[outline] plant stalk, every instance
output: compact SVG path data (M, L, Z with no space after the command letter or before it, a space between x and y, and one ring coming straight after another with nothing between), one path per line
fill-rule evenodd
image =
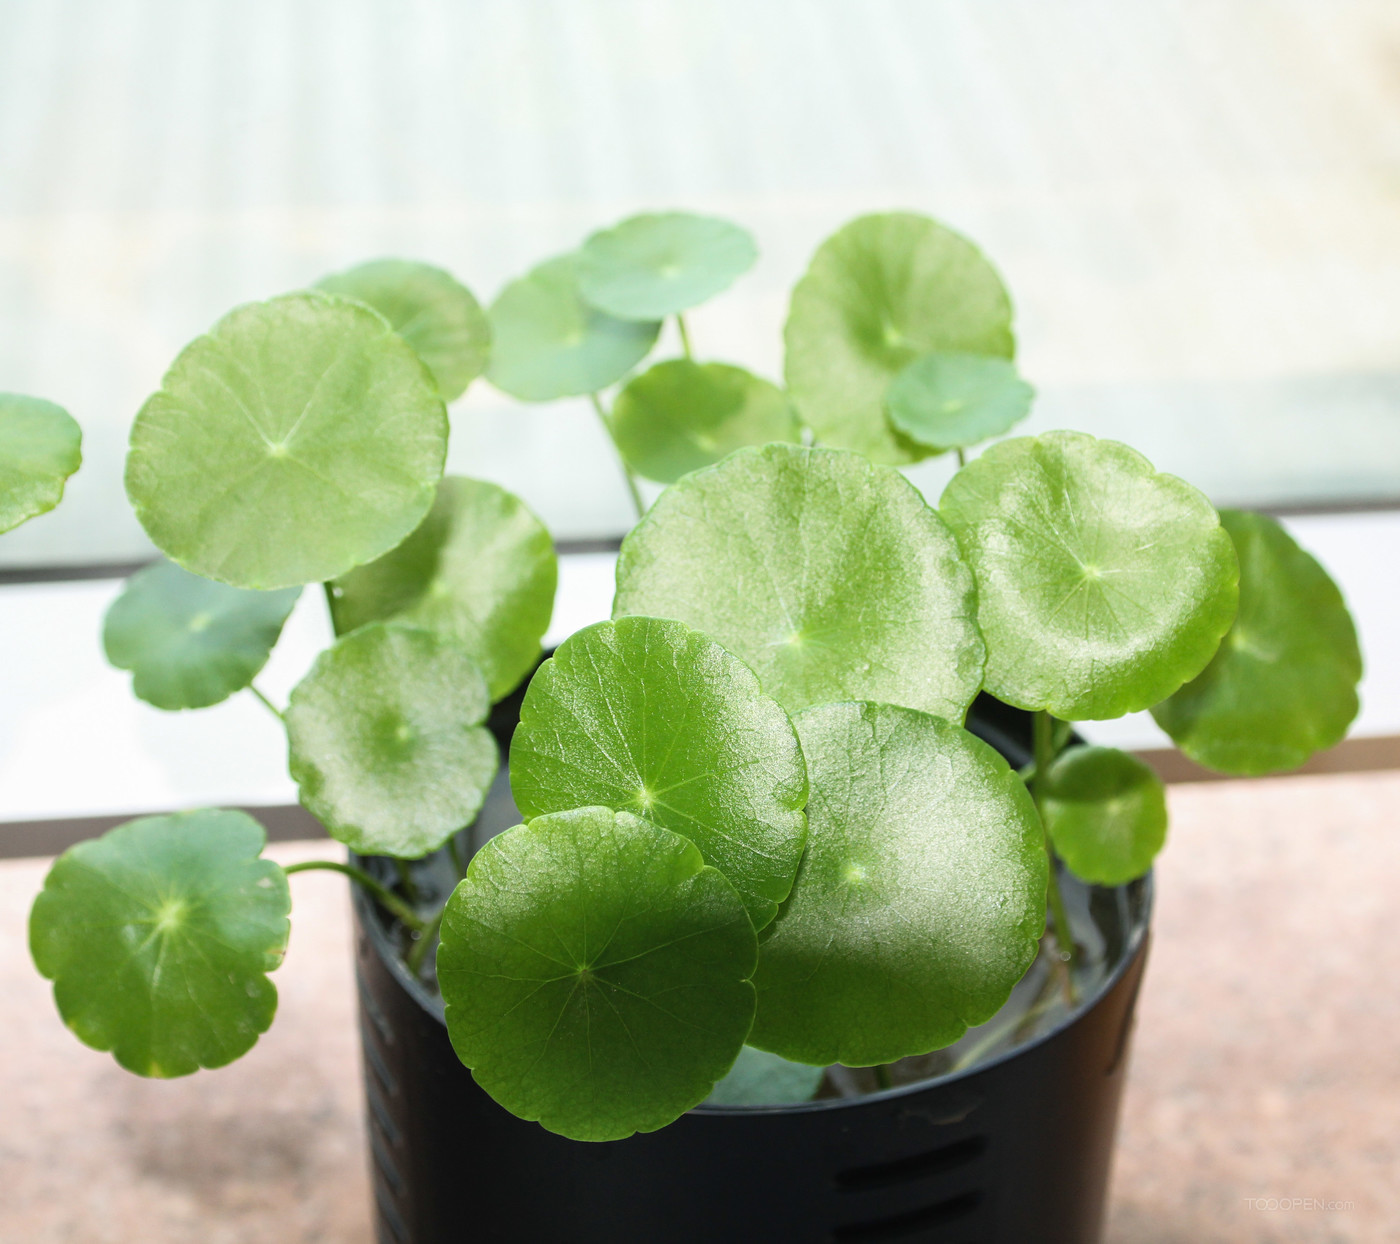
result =
M283 711L278 709L268 697L254 684L250 683L247 689L272 713L280 720L284 720L284 715Z
M331 581L326 581L322 584L327 605L329 619L333 636L339 638L339 633L335 620L334 599L334 590Z
M678 312L675 316L684 356L688 360L693 360L693 354L688 330L683 315Z
M1048 712L1041 710L1035 713L1033 723L1035 770L1032 779L1032 796L1042 820L1043 843L1047 858L1047 895L1055 938L1064 968L1064 981L1067 998L1073 1003L1075 999L1072 971L1077 953L1058 880L1057 863L1048 834L1045 830L1043 805L1048 774L1055 757L1055 721Z
M890 1071L889 1066L884 1064L876 1064L872 1069L877 1086L881 1090L885 1090L893 1087L893 1083Z
M409 928L422 934L429 926L409 904L389 890L369 874L354 866L337 862L314 860L286 866L283 871L287 875L310 870L325 870L341 873L359 884L374 896L378 902Z
M428 952L438 939L439 932L445 913L445 904L421 932L417 940L411 947L406 957L406 964L415 977L419 975Z
M960 469L966 465L966 457L964 449L961 447L956 447L955 451L958 465Z
M645 506L635 477L613 438L609 421L598 394L594 393L589 396L595 411L607 434L609 441L617 452L620 465L638 518L641 519L645 513Z

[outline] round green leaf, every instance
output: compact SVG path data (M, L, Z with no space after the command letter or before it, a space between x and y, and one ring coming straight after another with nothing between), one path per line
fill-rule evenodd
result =
M11 530L29 519L53 509L62 498L65 482L81 465L81 429L63 408L42 399L0 392L0 532Z
M490 352L491 326L473 294L446 271L425 263L385 258L363 264L342 273L329 276L318 283L319 289L368 304L386 318L394 329L413 347L432 374L444 400L456 400L485 368Z
M125 486L138 518L157 547L190 571L239 587L272 589L329 579L386 552L411 532L427 513L443 468L448 431L446 410L430 374L412 349L377 312L359 303L307 291L240 307L184 349L133 423Z
M553 258L504 288L488 312L494 341L487 377L497 388L524 401L544 401L596 393L621 379L651 351L660 329L660 322L632 322L614 318L584 302L579 292L573 255Z
M805 842L806 771L792 725L779 704L760 692L758 680L745 665L712 640L677 621L632 617L595 625L572 635L540 669L527 689L510 752L510 779L516 804L526 818L582 806L602 805L634 814L693 840L707 863L722 871L744 900L756 929L770 922L790 889Z
M972 578L946 525L901 474L844 451L771 445L738 451L715 466L688 476L666 490L624 542L618 564L614 617L637 613L679 619L706 632L753 667L764 689L791 712L834 700L872 699L908 705L960 722L982 682L983 648L974 618L976 603Z
M638 215L588 237L578 256L579 289L587 302L610 315L633 321L659 320L698 305L723 290L755 263L758 249L748 231L721 219L678 212Z
M241 811L206 810L137 819L69 849L55 862L31 911L30 949L40 973L53 981L58 1010L68 1027L89 1047L111 1051L119 1065L144 1076L173 1077L228 1064L248 1051L272 1023L278 994L266 975L281 963L289 932L290 897L285 876L277 864L258 858L266 839L262 826Z
M874 1065L944 1047L996 1013L1035 958L1045 925L1047 869L1041 824L1022 781L993 749L958 726L913 710L866 702L818 706L799 715L795 722L812 777L809 844L792 892L763 944L757 969L758 1011L749 1043L793 1060L813 1064Z
M741 1051L729 1073L719 1081L704 1102L706 1106L735 1107L794 1104L812 1100L825 1074L825 1068L790 1061L774 1054L746 1045Z
M1078 745L1065 751L1049 768L1041 806L1045 827L1059 856L1076 876L1095 884L1113 886L1124 884L1146 873L1166 840L1167 818L1165 788L1155 772L1140 759L1117 749Z
M886 418L884 400L890 384L915 358L935 350L1012 358L1011 302L995 269L970 241L932 220L912 213L892 213L861 217L846 225L818 248L807 271L793 291L785 332L787 386L800 414L823 443L858 450L878 462L909 463L932 451L894 432Z
M897 374L886 393L886 407L893 428L918 444L938 451L971 446L1001 435L1028 415L1035 392L1019 375L1010 359L963 353L934 352L917 359Z
M1240 558L1239 616L1203 673L1152 710L1158 723L1192 760L1223 773L1246 776L1295 768L1314 753L1339 743L1359 709L1356 687L1363 669L1355 628L1339 589L1316 560L1299 547L1275 520L1259 514L1223 510L1221 518Z
M536 665L553 610L559 565L549 531L521 499L492 483L447 476L438 487L437 499L427 518L411 536L391 552L339 579L332 587L331 608L337 633L344 634L372 621L394 618L455 637L470 650L485 674L493 701L509 693Z
M639 474L662 483L672 483L688 472L717 462L737 448L774 442L799 442L802 429L783 391L742 368L719 363L699 364L683 358L662 362L629 382L616 399L609 422L614 439L627 464Z
M1238 566L1234 551L1213 507L1200 492L1174 476L1158 473L1142 455L1122 444L1069 431L997 443L959 472L947 486L940 506L978 580L978 618L987 646L986 689L999 699L1028 710L1046 709L1062 719L1107 719L1153 706L1202 671L1236 614Z
M301 801L335 837L359 853L418 858L440 847L447 838L473 820L499 767L496 744L483 724L490 705L484 675L459 642L423 629L396 624L373 623L342 638L319 656L311 671L293 691L286 714L291 777L298 783Z
M587 807L540 818L495 837L477 854L447 907L437 965L448 1031L457 1054L485 1091L510 1112L575 1140L608 1141L663 1127L700 1102L733 1064L753 1020L756 938L735 891L686 839L622 813Z
M106 614L102 633L106 657L114 667L133 672L133 692L141 699L167 711L212 706L248 686L265 664L298 597L300 586L267 593L232 587L193 575L171 562L160 561L134 574Z

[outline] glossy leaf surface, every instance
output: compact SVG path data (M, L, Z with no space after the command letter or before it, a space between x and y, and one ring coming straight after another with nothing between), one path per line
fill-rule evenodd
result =
M1316 560L1299 546L1275 520L1259 514L1224 510L1220 517L1238 552L1241 570L1239 616L1206 670L1152 711L1158 723L1190 758L1219 772L1248 776L1298 767L1314 753L1339 743L1358 710L1357 686L1363 669L1356 631L1339 589Z
M1021 780L989 745L939 718L889 705L842 703L811 708L795 719L811 776L809 843L793 891L761 947L757 973L758 1011L750 1043L793 1060L813 1064L874 1065L944 1047L995 1013L1033 961L1045 926L1046 862L1039 819Z
M484 371L490 354L491 330L485 314L473 294L446 271L424 263L382 258L324 278L317 287L330 293L362 301L377 310L414 349L433 375L443 399L450 402L461 396L471 382Z
M143 1076L172 1077L225 1065L248 1051L273 1020L278 994L266 974L280 964L288 940L290 899L285 875L275 863L259 858L266 836L258 822L238 811L209 810L137 819L69 849L55 862L32 909L29 944L40 973L54 982L55 1000L66 1025L87 1045L112 1052L120 1066Z
M975 621L976 604L972 578L947 527L901 474L844 451L771 445L742 451L669 487L624 542L618 565L614 616L641 614L680 619L712 636L756 671L764 689L792 713L813 704L852 698L907 704L960 722L981 683L983 650Z
M735 449L772 442L799 442L802 430L787 396L774 385L741 368L719 363L698 364L684 358L662 362L629 382L615 401L609 422L615 442L630 467L642 476L666 484L689 472L717 462Z
M81 432L77 423L60 406L44 400L16 394L0 393L0 532L11 530L29 519L53 509L61 500L66 479L78 470L81 463Z
M325 580L380 555L408 535L427 513L443 468L448 429L446 411L432 378L411 347L375 312L359 303L308 292L239 307L184 349L135 420L126 469L126 487L137 516L155 544L173 560L195 573L237 586L266 590Z
M596 804L629 812L693 840L706 862L722 871L744 900L756 928L768 924L789 892L805 842L806 771L792 725L780 704L760 692L758 680L746 666L710 638L676 621L629 617L589 627L566 640L534 676L526 693L510 754L510 780L515 801L525 818Z
M590 236L578 254L579 290L587 302L612 316L635 321L659 320L697 305L723 290L754 264L758 250L751 235L740 227L720 219L679 212L638 215Z
M794 1104L811 1100L819 1087L825 1073L825 1068L790 1061L774 1054L746 1045L741 1051L729 1073L719 1081L704 1102L706 1106L736 1107Z
M477 854L448 904L437 965L451 1043L483 1089L510 1112L576 1140L603 1141L661 1128L703 1099L734 1062L752 1022L755 936L736 892L686 839L624 814L591 807L540 818L495 837Z
M1010 359L982 355L936 352L919 357L895 376L886 393L886 409L893 427L899 432L924 447L941 450L972 446L1002 435L1028 415L1035 392L1019 375Z
M485 680L477 664L459 642L420 628L375 622L344 637L320 655L309 674L293 689L286 715L290 770L303 802L332 835L358 852L413 859L431 852L474 818L496 773L499 758L493 737L483 725L490 706Z
M1025 709L1046 709L1062 719L1107 719L1153 706L1202 671L1236 614L1238 566L1234 551L1213 507L1200 492L1176 477L1156 472L1143 456L1124 445L1078 433L1056 432L996 443L952 478L940 503L977 580L979 622L987 645L986 690L1001 700Z
M807 271L793 291L785 332L787 386L800 414L823 443L858 450L878 462L902 464L927 456L930 450L898 434L887 420L884 403L889 384L916 358L934 350L1012 358L1011 303L996 270L970 241L931 219L907 212L863 216L846 225L819 247Z
M369 622L393 618L452 636L470 650L485 674L493 701L510 692L537 662L553 610L559 565L549 531L522 500L493 483L448 476L439 484L436 502L421 526L393 551L339 579L332 589L332 612L337 632L344 634Z
M567 255L550 260L504 288L488 312L494 341L487 377L497 388L524 401L544 401L596 393L621 379L651 351L660 329L660 323L629 321L612 317L585 302L579 293L575 256Z
M1075 875L1096 885L1119 886L1145 874L1165 842L1167 826L1166 790L1153 769L1133 755L1113 748L1076 745L1060 755L1050 767L1042 804L1044 822L1056 851Z

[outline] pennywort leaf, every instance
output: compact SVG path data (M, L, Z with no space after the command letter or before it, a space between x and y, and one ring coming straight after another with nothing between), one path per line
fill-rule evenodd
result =
M809 844L791 894L762 945L757 973L758 1009L750 1044L802 1063L860 1066L889 1062L943 1047L995 1013L1033 961L1045 926L1046 862L1040 823L1024 784L995 750L961 728L911 709L868 703L842 703L809 708L795 720L811 777Z
M1152 710L1156 720L1190 758L1219 772L1245 776L1295 768L1316 752L1339 743L1358 710L1357 686L1363 670L1355 628L1339 589L1316 560L1297 545L1280 524L1265 515L1223 510L1220 517L1238 552L1241 573L1238 616L1207 668L1197 677Z
M741 1051L729 1073L716 1084L704 1103L708 1106L739 1107L793 1104L812 1100L825 1074L825 1068L791 1061L746 1044Z
M775 445L737 451L716 466L691 474L666 490L624 542L618 564L614 617L637 614L679 619L709 634L757 672L763 689L793 713L810 705L849 699L872 699L908 705L960 722L982 682L983 646L975 621L976 600L971 576L946 525L901 474L846 451Z
M54 982L56 1004L66 1024L86 1045L112 1052L120 1066L143 1076L172 1077L227 1064L248 1051L270 1024L276 1009L277 991L265 975L281 963L289 932L290 897L285 876L276 864L259 858L266 834L254 819L238 811L208 810L137 819L69 849L55 862L32 909L29 931L31 951L40 973Z
M434 506L418 529L390 553L345 575L332 586L331 607L336 629L342 635L371 621L395 619L452 636L469 649L486 675L492 700L507 695L536 664L552 614L558 574L557 558L549 531L529 507L515 495L490 482L447 476L439 485Z
M1062 753L1049 768L1040 799L1044 824L1058 854L1075 875L1093 884L1119 886L1145 874L1165 842L1167 823L1165 788L1153 769L1138 758L1117 749L1092 746L1074 746Z
M972 446L1001 435L1028 415L1035 392L1019 375L1011 360L992 356L961 353L935 352L920 356L895 376L886 393L886 409L895 430L923 447L937 451Z
M11 530L29 519L52 509L61 501L66 479L78 470L81 463L81 429L63 408L42 399L0 392L0 532Z
M239 587L268 590L329 579L384 553L410 533L427 513L443 468L448 431L446 410L431 376L412 349L377 312L360 303L306 291L237 308L183 351L134 421L126 470L127 493L147 534L167 556L194 573Z
M805 841L806 771L792 725L779 703L761 693L755 674L713 640L679 622L642 617L627 617L589 627L567 639L531 680L509 754L514 801L526 818L582 806L600 805L626 811L693 840L707 864L718 868L738 891L756 927L767 925L790 890Z
M451 1044L483 1089L510 1112L575 1140L602 1141L658 1129L700 1102L734 1062L753 1019L756 937L734 889L686 839L624 813L589 807L546 816L496 836L478 853L448 904L437 965Z
M934 350L1010 358L1014 355L1011 302L995 269L970 241L933 220L910 212L862 216L843 227L818 248L806 273L794 288L785 329L786 383L801 416L824 444L858 450L878 462L903 464L928 456L933 450L901 435L885 417L885 396L892 381L917 358Z
M319 656L312 669L292 692L286 714L291 777L298 783L301 802L334 836L358 852L412 859L428 854L476 817L499 764L494 739L484 725L490 704L485 679L469 652L456 641L427 630L395 623L372 623L342 638Z
M1202 671L1235 617L1239 563L1215 510L1200 492L1176 477L1157 472L1143 456L1124 445L1071 431L996 443L956 475L944 491L940 507L977 579L978 618L987 646L986 690L1007 703L1070 720L1111 718L1153 706Z
M317 286L323 291L369 304L413 347L430 371L444 400L450 403L463 394L471 382L484 371L490 353L491 329L485 314L473 294L446 271L424 263L382 258L324 278Z
M133 690L137 697L167 711L212 706L248 686L265 664L301 591L300 586L266 593L236 588L194 575L169 561L160 561L133 574L106 614L103 630L104 651L112 666L133 672Z

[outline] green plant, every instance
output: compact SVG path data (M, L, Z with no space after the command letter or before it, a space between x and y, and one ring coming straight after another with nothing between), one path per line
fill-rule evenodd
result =
M106 619L106 649L142 698L164 709L200 708L247 688L283 721L303 804L356 853L396 860L396 876L332 860L280 868L259 858L263 831L240 812L199 812L137 820L57 861L31 917L33 953L77 1035L141 1074L174 1075L237 1058L270 1023L276 993L266 977L287 942L288 874L311 867L347 872L395 921L409 967L440 987L451 1043L488 1092L516 1114L577 1139L604 1140L662 1126L699 1101L802 1100L830 1063L869 1067L888 1085L893 1063L948 1046L995 1016L1038 956L1055 988L1022 1018L1060 1014L1097 979L1066 912L1061 875L1114 886L1144 875L1166 836L1164 789L1152 770L1125 752L1071 743L1071 724L1148 709L1193 758L1233 774L1289 768L1340 739L1355 712L1360 656L1346 607L1325 573L1268 517L1226 512L1125 446L1069 431L998 441L961 468L933 508L895 467L1001 436L1028 412L1033 394L1015 370L1011 303L995 270L970 242L930 219L903 213L860 218L823 243L791 298L784 389L727 363L695 361L684 313L740 276L757 254L749 235L724 222L676 213L627 220L507 286L488 311L439 268L380 260L299 292L238 309L183 352L135 421L126 482L149 535L172 560L137 574ZM536 670L557 579L551 538L523 502L488 482L442 477L449 400L480 374L524 401L588 397L616 447L640 520L621 545L613 618L572 635ZM303 584L323 582L337 638L280 710L253 685ZM498 771L487 713L532 673L510 750L510 787L525 820L462 861L461 844ZM1034 762L1021 772L963 726L979 692L1034 714ZM441 849L461 880L445 902L419 890L411 863ZM684 352L634 375L673 316ZM669 486L644 515L638 475ZM994 1031L959 1057L973 1060L1005 1037Z

